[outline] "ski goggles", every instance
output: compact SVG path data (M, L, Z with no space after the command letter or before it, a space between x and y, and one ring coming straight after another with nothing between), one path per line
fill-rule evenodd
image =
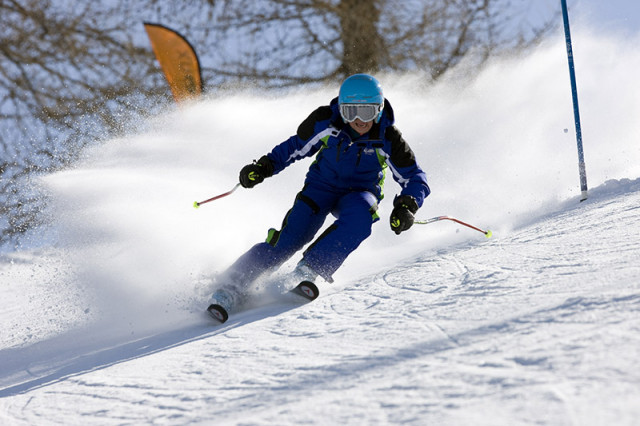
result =
M379 114L382 110L383 106L382 104L345 104L340 104L340 113L342 117L346 122L350 123L354 121L358 118L364 122L368 122L374 120Z

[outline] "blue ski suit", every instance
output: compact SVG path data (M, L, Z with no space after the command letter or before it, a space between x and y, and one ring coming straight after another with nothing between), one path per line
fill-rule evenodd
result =
M276 146L267 156L273 165L273 173L277 174L295 161L316 155L309 169L302 189L298 194L292 207L286 215L279 230L271 229L265 242L258 243L236 261L226 272L227 278L244 287L263 273L276 269L312 240L323 224L330 212L336 219L303 253L303 262L324 279L331 282L333 274L345 260L371 233L372 224L378 220L378 204L383 198L383 184L388 170L402 188L400 195L413 196L419 207L430 193L425 174L417 163L414 154L394 125L394 113L386 98L381 119L365 135L358 135L341 119L337 97L329 105L319 107L303 121L293 136Z

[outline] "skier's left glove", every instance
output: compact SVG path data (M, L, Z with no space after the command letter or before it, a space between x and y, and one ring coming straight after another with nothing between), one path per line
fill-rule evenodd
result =
M272 176L274 168L270 159L266 155L263 156L257 161L243 167L240 172L239 177L240 184L245 188L252 188L256 185L263 182L265 178Z
M394 200L394 208L390 217L390 225L392 230L398 235L402 232L408 230L414 224L414 215L417 211L419 207L414 197L409 195L396 196Z

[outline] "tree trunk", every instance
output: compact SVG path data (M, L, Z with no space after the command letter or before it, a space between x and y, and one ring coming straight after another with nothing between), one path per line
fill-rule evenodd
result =
M345 75L377 71L381 65L381 59L384 55L383 48L384 44L377 28L380 17L380 0L342 0L338 6L338 13L340 20L341 38L343 45L343 56L339 72Z

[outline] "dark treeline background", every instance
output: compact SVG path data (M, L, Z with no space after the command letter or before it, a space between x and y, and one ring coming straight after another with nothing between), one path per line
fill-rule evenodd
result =
M141 22L157 22L180 32L191 42L200 57L205 88L210 94L248 85L267 90L337 81L355 72L424 72L426 80L436 81L463 60L478 67L494 55L523 51L537 42L558 22L558 11L551 10L547 17L530 24L527 0L195 0L188 2L153 0L112 0L104 3L73 0L0 0L0 245L20 246L20 235L42 223L46 198L30 184L32 177L73 165L85 146L122 133L131 120L159 112L174 103L152 52Z

